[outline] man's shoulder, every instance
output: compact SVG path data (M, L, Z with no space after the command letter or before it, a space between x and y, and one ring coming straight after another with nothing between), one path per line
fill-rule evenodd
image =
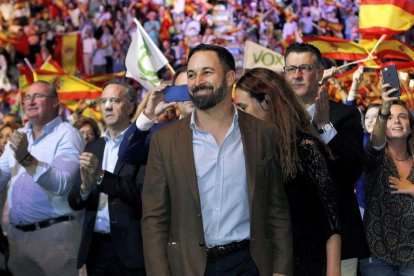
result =
M190 125L191 116L187 116L186 118L180 119L175 122L162 124L162 126L158 125L155 130L153 136L164 137L168 139L173 135L179 132L185 131L186 130L190 130L191 126Z
M331 122L332 120L334 124L336 122L334 121L347 120L354 118L356 119L354 120L360 122L360 119L361 115L357 107L352 106L348 106L342 103L334 102L335 101L330 101L329 112L330 112Z
M333 101L330 101L330 112L341 114L359 114L359 112L357 108L353 106L349 106L342 103L337 102Z

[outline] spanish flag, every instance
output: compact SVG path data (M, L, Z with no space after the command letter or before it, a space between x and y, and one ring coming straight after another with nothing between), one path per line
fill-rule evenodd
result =
M56 73L64 74L64 71L56 61L51 59L51 56L49 56L45 62L40 66L40 70Z
M374 54L377 58L382 59L393 59L404 60L408 62L414 62L414 48L400 40L396 39L389 39L382 42L377 48ZM376 41L368 40L361 40L360 45L369 51L374 47Z
M170 28L174 26L173 23L172 17L168 9L165 9L164 11L162 20L161 25L160 39L163 41L165 40L169 40L170 38Z
M2 32L0 32L0 41L2 41L6 43L10 43L14 47L16 51L21 53L25 55L29 55L30 51L29 46L27 39L27 38L24 34L20 35L14 34L9 34Z
M319 26L322 28L324 28L331 31L335 33L340 33L344 27L343 24L335 22L333 22L323 19L322 18L319 22Z
M61 34L57 34L56 36L55 59L62 67L66 73L70 74L74 74L77 72L84 73L83 62L83 56L82 43L81 36L79 32L71 32L73 33Z
M33 73L35 81L40 80L46 81L52 84L54 84L58 91L60 101L61 100L69 100L90 99L94 99L98 98L101 94L102 89L98 87L84 81L72 75L55 73L39 70L37 70Z
M93 75L84 75L82 78L89 83L99 87L103 87L104 84L109 81L115 78L120 78L124 77L126 73L125 71L120 71L122 72L105 74Z
M414 22L414 1L410 0L361 0L360 4L359 23L359 32L364 33L380 35L383 34L396 34L410 29Z
M303 37L303 41L313 45L319 49L322 53L323 57L336 59L341 60L356 60L363 59L367 57L369 53L367 50L356 43L345 39L332 37L318 36L320 37Z

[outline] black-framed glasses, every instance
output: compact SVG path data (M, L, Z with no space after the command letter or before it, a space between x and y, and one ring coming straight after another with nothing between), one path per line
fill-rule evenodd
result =
M38 93L35 93L31 95L26 95L22 98L22 102L24 103L32 101L32 99L35 100L37 99L44 100L44 99L49 97L50 98L55 98L56 96L42 94Z
M293 74L294 73L298 70L302 73L306 73L304 74L311 73L315 67L316 68L318 67L314 64L303 64L298 66L292 65L288 65L283 67L285 73L289 74Z

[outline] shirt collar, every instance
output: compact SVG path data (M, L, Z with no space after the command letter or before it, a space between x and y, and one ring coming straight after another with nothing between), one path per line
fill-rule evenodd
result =
M200 131L196 124L195 119L195 112L196 108L194 108L191 114L190 125L191 128L194 132L195 130ZM236 105L232 105L232 109L234 110L233 121L232 127L237 127L238 125L238 117L239 119L238 109L234 106Z
M123 138L128 128L132 126L132 124L128 126L128 127L118 134L114 140L115 142L122 141ZM102 136L105 140L107 142L111 140L112 140L110 135L109 133L109 129L106 129L103 135Z
M42 137L43 135L43 134L47 134L51 132L56 126L63 122L62 118L59 116L57 116L57 117L48 123L42 128ZM31 122L30 121L25 125L24 129L31 131L33 126Z
M315 104L311 104L313 105L308 106L307 111L311 117L313 120L313 118L315 111Z

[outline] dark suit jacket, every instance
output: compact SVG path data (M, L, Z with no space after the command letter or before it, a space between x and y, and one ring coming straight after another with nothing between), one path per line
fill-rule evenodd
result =
M118 161L113 174L106 171L103 179L100 185L93 184L91 192L87 200L83 201L80 194L80 183L74 186L69 195L69 204L75 210L85 209L84 221L83 225L81 242L78 257L78 269L84 264L87 258L93 235L99 200L99 193L102 192L108 194L108 206L111 225L110 226L113 245L114 249L125 266L129 268L139 268L144 266L143 252L142 247L141 223L142 211L141 196L142 180L137 175L141 164L145 164L148 149L145 145L145 139L148 132L137 132L128 134L131 135L137 135L133 138L139 140L143 146L136 152L137 156L142 156L141 160L134 165ZM99 158L101 167L105 144L105 140L101 138L86 145L85 152L92 152ZM126 139L130 138L126 135Z
M187 117L167 127L160 129L153 134L143 190L143 218L142 222L146 270L148 275L161 276L167 275L188 276L204 275L207 259L197 179L193 153L192 132L190 125L190 116ZM273 125L265 123L249 115L239 111L239 123L243 144L245 158L249 199L251 239L251 254L262 276L268 276L275 272L290 275L292 270L292 246L289 211L279 164L276 159L278 149L275 140L276 129Z
M369 257L369 253L366 241L365 234L354 190L354 186L362 172L363 160L363 131L361 123L361 116L358 110L354 107L347 106L343 104L330 101L330 119L332 123L337 131L337 135L327 144L334 157L332 168L332 177L338 188L339 209L342 227L342 259Z

